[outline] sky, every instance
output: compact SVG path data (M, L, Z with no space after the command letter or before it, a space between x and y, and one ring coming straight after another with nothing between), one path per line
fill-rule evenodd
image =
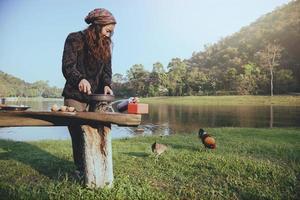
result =
M205 44L212 44L217 42L221 39L238 31L243 27L250 24L263 15L291 1L289 0L189 0L59 0L0 0L0 70L18 77L30 83L40 80L48 81L51 86L63 87L65 82L61 69L61 63L64 44L66 38L69 33L84 30L87 26L84 21L84 17L95 8L106 8L112 12L117 21L114 35L112 39L114 44L113 50L112 67L113 73L126 74L127 70L135 64L141 64L150 72L155 62L161 62L166 69L172 58L189 59L193 52L202 51Z

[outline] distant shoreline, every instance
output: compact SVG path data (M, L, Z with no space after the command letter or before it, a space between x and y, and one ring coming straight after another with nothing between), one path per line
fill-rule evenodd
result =
M141 102L152 104L157 104L180 105L194 106L203 105L211 105L228 106L243 105L264 106L268 105L281 106L300 106L300 96L285 95L285 96L281 95L270 97L272 96L266 96L244 95L231 96L175 96L165 96L157 97L141 98Z

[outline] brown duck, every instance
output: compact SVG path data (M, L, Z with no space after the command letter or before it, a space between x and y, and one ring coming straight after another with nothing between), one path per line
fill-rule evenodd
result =
M167 150L168 147L166 145L162 144L160 144L155 141L152 145L151 148L152 148L152 152L158 156Z

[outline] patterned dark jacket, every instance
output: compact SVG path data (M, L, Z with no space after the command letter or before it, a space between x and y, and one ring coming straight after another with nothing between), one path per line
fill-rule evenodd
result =
M87 49L85 44L85 40L84 33L81 31L78 32L70 33L66 39L64 49L62 61L62 71L64 76L66 80L65 86L63 90L62 96L66 99L71 98L83 102L87 102L87 94L79 92L78 85L81 80L84 79L88 80L91 85L91 92L94 94L103 94L105 85L110 87L111 83L112 74L111 63L111 59L108 63L104 63L100 60L92 64L92 66L88 65L87 58Z

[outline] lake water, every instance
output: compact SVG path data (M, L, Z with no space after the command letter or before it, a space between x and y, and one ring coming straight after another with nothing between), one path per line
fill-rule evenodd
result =
M121 127L114 125L112 127L112 139L117 138L132 137L136 135L148 135L152 134L167 135L174 133L196 133L200 127L204 128L211 127L262 127L266 128L279 127L300 127L300 106L215 106L189 106L167 105L163 105L149 104L149 114L142 117L142 124L137 128ZM49 139L70 139L69 133L67 127L18 127L14 128L0 128L0 139L9 139L17 141L21 141ZM26 105L31 106L30 110L39 111L49 111L52 105L55 103L60 106L64 103L61 99L57 101L15 102L7 102L7 104ZM142 129L145 131L140 131Z

